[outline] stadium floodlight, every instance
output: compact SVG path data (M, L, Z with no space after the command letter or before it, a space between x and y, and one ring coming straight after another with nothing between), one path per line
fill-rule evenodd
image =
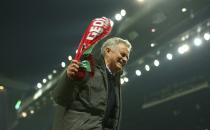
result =
M42 81L44 83L48 82L46 81L48 80L44 78Z
M210 41L210 34L209 33L205 33L204 35L204 39L208 41L209 39Z
M120 16L125 16L126 14L126 10L124 9L122 9L120 13L122 15Z
M30 110L30 113L33 114L36 112L34 110Z
M121 14L116 14L115 17L116 20L118 21L122 20L122 18Z
M39 89L42 88L42 84L41 83L37 83L37 86L35 86Z
M22 102L20 101L22 100L18 100L16 103L15 108L17 111L19 109Z
M151 47L155 47L155 43L151 43L150 45Z
M123 82L125 82L123 78L121 78L120 81L121 85L125 83Z
M27 112L22 112L21 115L21 117L26 118L27 116Z
M48 77L49 80L53 79L52 78L52 74L49 74Z
M65 62L61 62L61 67L64 68L65 68L66 64Z
M145 69L146 71L150 71L150 66L149 65L145 65Z
M127 82L130 80L126 77L124 77L124 81Z
M185 8L183 8L181 9L183 13L187 11L187 9Z
M194 45L196 46L200 46L202 44L202 40L199 38L195 38L194 41Z
M143 0L136 0L139 2L143 3L145 1Z
M37 99L42 95L43 91L40 89L34 94L33 99L36 100Z
M173 59L173 55L171 53L167 53L166 57L168 60L172 60Z
M183 45L178 48L178 52L181 54L183 54L187 52L188 50L189 52L189 46L186 44Z
M160 64L160 62L156 59L155 61L154 59L154 64L155 66L159 66Z
M156 30L157 29L153 28L152 27L151 32L155 33L153 32L156 32Z
M57 72L54 68L53 73L54 74L58 73Z
M68 56L68 60L71 61L73 59L72 56Z
M5 89L6 88L2 85L0 85L0 92L3 92Z
M136 70L136 72L135 72L137 76L141 76L141 71L140 70Z

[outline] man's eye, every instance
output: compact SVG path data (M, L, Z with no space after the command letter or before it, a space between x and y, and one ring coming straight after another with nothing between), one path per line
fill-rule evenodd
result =
M128 60L128 56L126 54L122 53L121 54L122 57L126 57Z

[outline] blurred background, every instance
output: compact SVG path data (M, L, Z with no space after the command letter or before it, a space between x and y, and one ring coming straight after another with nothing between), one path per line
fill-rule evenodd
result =
M14 1L3 0L1 6L1 17L0 60L0 130L51 130L52 126L55 102L54 104L51 94L59 75L73 57L74 58L76 49L85 30L93 18L104 16L110 18L114 21L114 27L110 36L118 36L127 39L132 43L133 47L129 62L121 78L121 82L123 91L123 109L121 126L121 130L210 130L210 57L210 0L98 0L87 1L81 0L74 1L66 0L60 1L54 0L48 1L44 0L28 1L26 0Z

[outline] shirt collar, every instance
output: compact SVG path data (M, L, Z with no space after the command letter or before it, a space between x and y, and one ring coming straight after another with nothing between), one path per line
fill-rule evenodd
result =
M107 65L106 66L106 67L108 71L111 75L114 75L111 71Z

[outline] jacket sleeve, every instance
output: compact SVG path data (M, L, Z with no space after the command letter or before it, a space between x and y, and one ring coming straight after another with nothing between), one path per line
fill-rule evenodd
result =
M60 105L66 107L68 107L75 98L76 96L76 89L79 83L79 81L69 79L67 76L67 73L66 68L61 74L59 77L57 82L53 91L53 97L55 102Z

